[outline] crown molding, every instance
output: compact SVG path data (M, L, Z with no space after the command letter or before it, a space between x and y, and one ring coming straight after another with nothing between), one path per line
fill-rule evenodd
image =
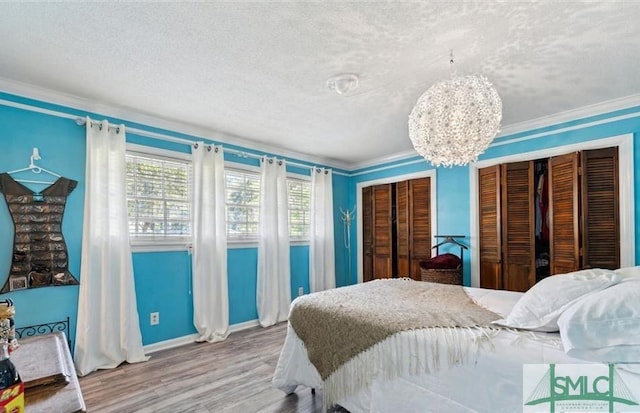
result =
M137 111L129 108L105 104L75 95L65 93L42 87L0 77L0 91L47 103L66 107L80 111L93 113L108 117L115 118L143 125L193 137L199 139L206 139L224 144L237 146L249 151L264 152L313 164L317 164L345 170L351 170L351 164L333 159L318 157L284 148L265 144L259 141L234 135L230 133L201 127Z
M607 113L630 108L636 106L640 106L640 93L605 101L598 103L577 108L538 118L509 125L503 127L497 137L500 138L516 134L561 124Z
M415 150L409 150L400 152L369 160L350 164L350 168L349 169L352 173L368 167L377 166L384 164L402 160L405 160L410 157L419 156Z
M0 77L0 91L43 102L70 108L78 111L94 113L176 133L190 136L197 139L205 139L224 144L237 146L248 151L269 153L313 164L318 164L344 170L348 176L362 169L408 159L417 155L414 150L408 150L360 162L350 163L328 158L318 157L284 148L265 144L261 142L229 133L205 128L136 111L132 109L104 104L93 100L5 78ZM640 93L614 99L526 121L504 126L496 138L503 138L509 136L621 110L640 105ZM494 141L490 146L509 143L508 141L498 142Z
M554 126L560 126L565 123L639 106L640 106L640 93L602 102L530 120L509 125L503 127L496 138L505 138L516 134L533 131L539 129ZM407 159L417 155L413 149L358 163L352 164L350 171L353 173L365 168L390 162L398 161ZM505 141L493 142L489 147L511 143L510 139ZM545 133L533 136L531 138L545 136L555 132L553 130ZM577 125L576 129L583 126ZM588 123L585 127L593 124Z

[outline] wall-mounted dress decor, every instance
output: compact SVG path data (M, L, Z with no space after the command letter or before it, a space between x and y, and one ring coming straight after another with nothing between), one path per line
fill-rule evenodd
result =
M28 288L78 284L76 278L69 272L67 247L62 232L62 221L67 198L76 186L77 182L33 165L33 155L30 167L8 173L0 173L0 191L4 194L15 229L12 260L9 276L0 292L3 293ZM31 169L34 173L46 172L58 178L41 192L35 192L20 182L43 183L48 182L25 180L16 180L9 174ZM39 157L34 147L34 155Z

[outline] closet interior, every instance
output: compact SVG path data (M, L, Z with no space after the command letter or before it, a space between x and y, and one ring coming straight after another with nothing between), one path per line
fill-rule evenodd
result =
M549 276L589 268L618 268L620 263L619 198L618 183L618 147L587 150L547 158L496 165L478 170L479 206L480 286L486 288L526 291L537 282Z

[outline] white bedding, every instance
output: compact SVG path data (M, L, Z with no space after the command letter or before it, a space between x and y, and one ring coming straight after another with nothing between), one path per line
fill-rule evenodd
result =
M441 356L441 368L436 372L416 376L410 373L409 362L411 355L404 353L390 355L403 364L402 375L392 378L383 373L371 378L370 383L359 391L335 402L352 412L485 412L490 413L522 411L523 402L522 377L522 365L526 363L585 363L585 361L570 358L564 352L558 333L523 333L503 330L492 339L493 349L486 345L462 365L448 366L445 359ZM273 385L287 393L294 392L298 385L314 388L322 388L322 382L315 368L308 360L305 347L289 324L285 342L274 374ZM502 316L506 316L522 293L465 287L466 293L480 305ZM424 340L425 336L416 335L412 330L400 333L406 335ZM445 340L438 340L439 346L444 347ZM350 369L349 362L340 368Z

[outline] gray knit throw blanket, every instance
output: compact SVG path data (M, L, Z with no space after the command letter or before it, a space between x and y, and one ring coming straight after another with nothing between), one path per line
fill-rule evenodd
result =
M461 286L414 281L409 279L386 279L329 290L296 298L292 306L289 321L296 334L304 343L310 360L324 381L341 366L355 356L398 332L427 328L474 327L488 327L490 322L501 317L479 306L470 299Z

